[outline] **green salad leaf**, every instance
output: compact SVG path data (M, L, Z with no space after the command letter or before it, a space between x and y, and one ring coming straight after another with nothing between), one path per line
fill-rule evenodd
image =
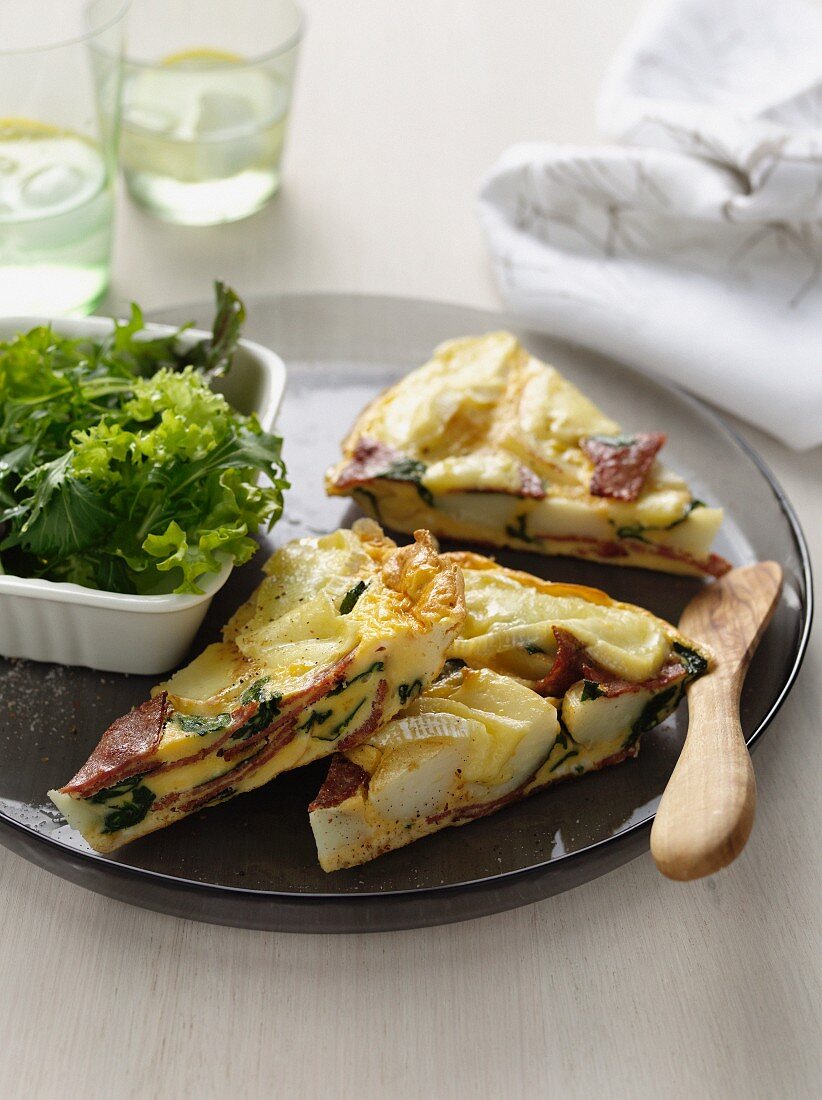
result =
M0 345L0 560L4 572L71 582L110 590L141 593L200 592L198 581L230 559L241 565L258 547L252 536L263 525L271 526L281 515L286 480L279 436L263 431L256 418L239 415L209 383L229 370L246 311L234 291L217 282L217 310L212 337L185 349L177 334L147 338L139 307L103 341L65 338L42 326Z

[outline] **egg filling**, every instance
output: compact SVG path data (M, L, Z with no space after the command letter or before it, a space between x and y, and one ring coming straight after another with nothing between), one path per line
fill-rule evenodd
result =
M326 782L308 811L322 867L328 871L354 866L450 825L465 824L567 777L578 776L638 754L641 737L675 710L689 682L707 671L711 657L667 623L641 608L618 602L597 589L548 582L502 567L482 555L456 553L443 555L461 568L465 582L466 618L450 647L444 674L388 724L353 749L334 756Z
M730 566L709 550L722 520L722 512L695 498L686 481L654 458L665 439L660 433L627 434L554 368L531 356L509 332L449 341L437 348L432 359L376 398L361 414L343 445L343 459L325 475L328 493L352 496L365 511L388 527L405 532L422 526L441 536L686 574L719 575Z
M440 558L425 531L410 546L399 549L370 521L361 521L353 530L287 544L266 563L266 579L226 625L222 639L153 691L152 699L113 724L71 783L49 795L67 819L97 851L108 851L197 810L260 786L284 771L353 745L380 727L439 674L449 644L464 616L463 587L460 569Z

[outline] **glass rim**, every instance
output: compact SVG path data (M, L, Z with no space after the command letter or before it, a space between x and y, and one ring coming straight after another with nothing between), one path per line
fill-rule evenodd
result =
M231 63L231 67L253 67L267 62L288 52L296 47L304 37L307 21L305 10L297 0L288 0L294 10L297 20L295 29L277 46L264 52L248 57L241 57ZM123 67L135 69L168 71L168 65L161 60L143 60L129 55L127 43L123 55ZM202 69L224 69L229 63L225 60L212 59L211 61L203 60ZM131 0L126 0L126 6L130 6Z
M10 57L44 53L53 50L61 49L89 42L114 26L121 20L131 6L132 0L122 0L112 15L93 28L89 27L86 31L72 36L68 38L37 45L8 48L0 47L0 57L6 56ZM84 6L85 17L87 17L98 0L92 0Z

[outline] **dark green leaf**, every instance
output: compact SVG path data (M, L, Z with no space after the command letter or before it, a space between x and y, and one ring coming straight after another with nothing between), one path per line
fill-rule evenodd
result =
M598 698L604 694L600 684L595 681L583 679L583 687L581 695L581 701L589 701Z
M358 502L365 512L370 511L374 519L381 523L382 521L378 502L375 494L361 487L356 487L352 492L354 499ZM363 501L367 504L364 506Z
M229 713L223 713L212 716L178 714L175 721L183 731L201 736L217 732L229 724L231 718Z
M404 458L396 461L378 475L379 478L396 481L406 481L414 484L420 497L426 505L433 506L433 496L428 488L421 483L427 468L422 462L409 458Z
M438 682L458 672L462 669L466 667L466 662L460 659L455 658L451 658L446 661L440 674L437 678Z
M375 661L367 669L353 677L341 681L335 688L328 692L329 697L336 696L343 693L353 684L357 682L368 678L376 671L384 671L384 662L380 661Z
M516 523L512 525L506 525L505 532L512 538L531 543L537 541L527 533L526 524L527 517L522 513L516 517Z
M419 678L412 682L400 684L398 688L398 695L402 706L406 705L415 694L420 694L423 690L423 683Z
M674 710L679 701L682 691L682 683L677 683L653 695L646 703L641 713L632 726L631 732L625 743L625 748L634 743L641 734L653 728L657 725Z
M241 328L246 318L245 307L235 292L218 280L215 285L217 311L213 326L212 339L206 351L204 364L207 377L212 378L224 376L229 369L239 340Z
M703 501L695 499L689 503L681 516L669 524L661 526L652 526L639 524L633 525L628 525L617 528L616 533L618 538L632 538L646 543L650 541L643 536L649 531L664 531L671 530L683 523L695 509L706 506Z
M33 465L37 447L37 441L32 439L25 442L16 448L0 456L0 481L14 473L19 473Z
M680 643L674 641L673 646L674 651L680 656L682 663L687 671L689 678L695 678L700 676L706 672L708 667L708 662L706 658L692 648L685 646Z
M353 719L365 703L364 697L343 719L328 731L315 735L319 740L328 741L336 740L349 726Z
M141 784L143 777L142 773L126 778L119 783L107 788L103 788L92 795L86 800L93 804L104 804L114 798L121 797L130 792Z
M365 590L367 586L366 582L361 580L355 585L347 591L341 602L339 610L341 615L347 615L353 610L358 600Z
M130 800L110 812L105 816L102 829L102 833L109 834L140 823L146 816L156 796L148 787L142 786L134 788Z
M553 772L569 759L578 755L579 753L577 749L572 749L567 752L554 764L550 767L549 772Z
M616 533L617 537L621 539L633 539L643 542L648 542L644 535L649 528L640 524L634 525L625 525L617 528Z
M240 696L240 703L246 705L254 701L261 701L264 697L264 690L269 681L269 677L262 677L251 684Z
M257 712L241 727L231 736L231 741L246 741L256 734L266 730L280 713L279 705L282 697L279 693L262 700L259 704Z
M93 491L88 485L73 478L67 478L49 495L45 504L34 509L15 540L28 551L40 557L67 557L87 549L112 527L113 519L105 495Z
M331 716L333 711L330 709L325 711L316 710L311 712L308 717L297 729L301 731L310 732L315 726L324 724Z

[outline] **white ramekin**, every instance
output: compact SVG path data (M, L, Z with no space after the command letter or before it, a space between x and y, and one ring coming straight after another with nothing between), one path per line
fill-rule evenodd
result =
M232 567L228 561L218 574L203 578L201 595L176 595L144 596L106 592L67 583L0 575L0 652L2 656L86 666L105 671L151 675L167 671L183 659L214 597L229 577ZM256 413L264 429L271 430L281 401L286 379L285 365L275 353L256 343L241 340L229 374L214 384L233 406L245 415ZM0 341L39 324L49 324L58 334L73 337L102 337L112 330L112 320L93 317L82 319L20 317L0 319ZM180 335L181 343L192 344L211 334L193 328ZM166 334L176 331L172 325L146 324L147 334Z

